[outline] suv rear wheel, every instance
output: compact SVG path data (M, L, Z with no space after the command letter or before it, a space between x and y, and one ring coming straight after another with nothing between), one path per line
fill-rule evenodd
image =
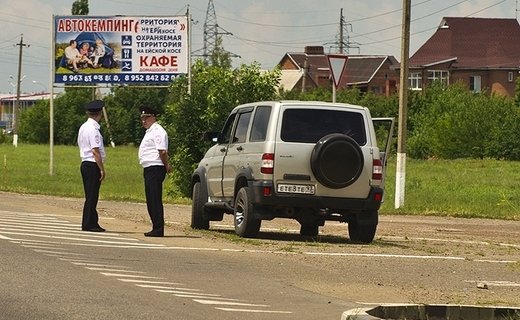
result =
M311 154L311 169L317 180L322 184L328 187L336 189L347 187L355 182L359 177L363 169L364 161L362 150L355 140L344 134L335 133L324 136L317 142Z
M258 233L260 229L261 224L261 220L254 217L254 207L250 200L250 191L248 187L242 187L238 192L236 196L234 212L234 219L235 233L242 237L255 237Z
M207 193L201 186L201 182L196 182L193 187L192 194L192 204L191 225L192 229L200 229L209 230L209 221L206 216L204 210L204 205L207 198Z
M377 224L360 224L356 219L352 219L354 220L348 222L348 227L349 237L352 242L363 243L371 243L374 239L377 227Z
M307 223L305 224L301 224L300 231L300 235L305 236L316 237L318 234L318 224L314 223Z

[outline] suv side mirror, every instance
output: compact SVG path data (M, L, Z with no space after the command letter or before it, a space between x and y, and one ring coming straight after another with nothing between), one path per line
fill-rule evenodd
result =
M213 142L217 142L222 139L220 139L220 132L213 131L209 132L205 132L204 135L204 140L208 140Z

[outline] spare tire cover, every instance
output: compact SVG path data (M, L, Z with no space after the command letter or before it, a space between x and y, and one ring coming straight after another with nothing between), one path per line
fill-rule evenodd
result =
M311 153L311 168L314 175L319 182L325 186L337 189L346 187L354 183L359 177L363 169L364 161L362 150L355 140L343 134L335 133L322 137L316 144Z

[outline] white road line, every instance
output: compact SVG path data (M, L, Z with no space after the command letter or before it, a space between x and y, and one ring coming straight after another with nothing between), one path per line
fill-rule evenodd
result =
M519 262L516 260L494 260L480 259L476 259L472 261L478 262L482 262L497 263L505 263L509 264L509 263L513 264Z
M86 254L75 253L65 252L61 252L46 250L34 249L35 252L41 253L45 253L52 254L56 256L83 256Z
M80 262L76 262L68 261L75 265L82 266L96 267L100 267L109 268L109 267L116 268L129 268L125 266L112 265L102 264L90 263Z
M141 284L134 284L139 287L146 288L158 289L157 292L160 288L160 290L165 290L160 292L166 292L169 290L175 290L194 291L201 291L198 289L185 288L173 287L168 287L155 285Z
M269 307L269 305L258 304L254 304L237 302L229 302L213 300L195 299L192 300L194 301L202 304L209 305L225 305L240 306L259 307Z
M200 299L207 298L207 296L205 296L197 294L173 294L174 296L182 298L189 298L193 299L197 298ZM215 300L230 301L242 301L244 300L233 299L229 298L217 297L212 297L210 298Z
M140 241L135 238L122 238L118 235L112 236L112 234L98 234L88 233L84 231L74 230L64 230L65 232L60 230L50 231L46 228L39 228L19 227L15 227L7 228L3 226L0 229L0 233L5 233L1 230L5 230L9 232L13 231L24 232L30 232L46 234L67 235L71 235L91 238L108 239L122 240L129 241Z
M70 258L64 258L62 257L58 259L64 261L65 261L73 263L101 263L105 262L105 260L97 259L99 260L92 259L88 259Z
M213 294L197 292L191 292L176 290L155 290L158 292L167 293L171 293L174 295L184 295L189 296L195 298L195 296L200 296L200 298L206 298L210 297L212 299L216 299L222 297L222 295L218 294ZM236 300L239 301L241 300Z
M125 274L119 274L107 272L100 272L100 274L111 277L124 277L133 278L152 279L165 279L160 277L146 276L137 275Z
M497 280L477 280L479 281L473 280L465 280L465 282L472 283L484 283L490 286L507 287L520 287L520 283L512 282L513 281Z
M159 292L163 293L180 294L190 294L203 295L211 297L211 298L216 297L221 297L221 295L217 294L205 294L197 292L190 292L187 290L199 291L201 291L197 289L181 288L176 288L179 290L169 290L159 289L155 289L153 290ZM181 291L184 290L186 291Z
M98 271L113 272L122 272L138 274L145 274L146 272L141 271L137 271L118 269L111 269L95 267L86 267L86 269L94 271Z
M77 227L80 225L77 223L73 223L66 221L58 220L53 218L49 219L44 219L40 218L34 219L23 217L0 217L0 222L1 220L3 225L8 223L14 224L18 224L22 223L30 225L45 225L54 226L52 225L61 226Z
M379 257L402 258L425 259L430 259L453 260L467 260L463 257L445 256L432 256L410 255L386 254L379 254L347 253L333 253L311 252L305 252L302 254L311 255L336 256L351 256L374 257Z
M500 246L512 247L516 248L520 248L520 245L513 244L503 243L499 243Z
M410 242L411 240L418 241L442 242L461 243L469 244L490 245L490 243L485 241L474 241L466 240L448 239L432 238L412 237L390 236L383 236L379 238L384 240L386 240L384 239L395 241L403 241Z
M150 281L146 280L130 279L117 279L117 280L125 282L136 283L140 283L155 284L174 285L183 285L185 284L172 282L160 281Z
M265 310L245 309L240 309L226 308L216 307L215 309L221 310L223 311L236 312L255 313L267 313L286 314L291 314L294 312L289 311L285 311L269 310Z
M0 232L3 234L9 234L14 235L45 238L57 239L77 241L90 242L94 242L108 244L116 244L123 245L121 244L131 245L137 247L162 247L165 245L161 244L135 243L130 243L114 241L109 241L94 239L82 238L68 237L48 235L38 234L31 234L16 232ZM133 241L140 241L137 239L130 239ZM24 239L16 239L19 240L26 240ZM125 238L120 240L126 240Z
M34 249L49 250L69 250L65 248L62 248L54 246L35 245L30 244L21 244L22 247Z

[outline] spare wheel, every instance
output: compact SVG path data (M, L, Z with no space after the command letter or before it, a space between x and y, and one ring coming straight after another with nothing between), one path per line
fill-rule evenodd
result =
M335 133L324 136L317 142L311 154L311 168L314 175L319 182L325 186L337 189L346 187L354 183L359 177L363 169L364 161L362 150L355 140L344 134Z

